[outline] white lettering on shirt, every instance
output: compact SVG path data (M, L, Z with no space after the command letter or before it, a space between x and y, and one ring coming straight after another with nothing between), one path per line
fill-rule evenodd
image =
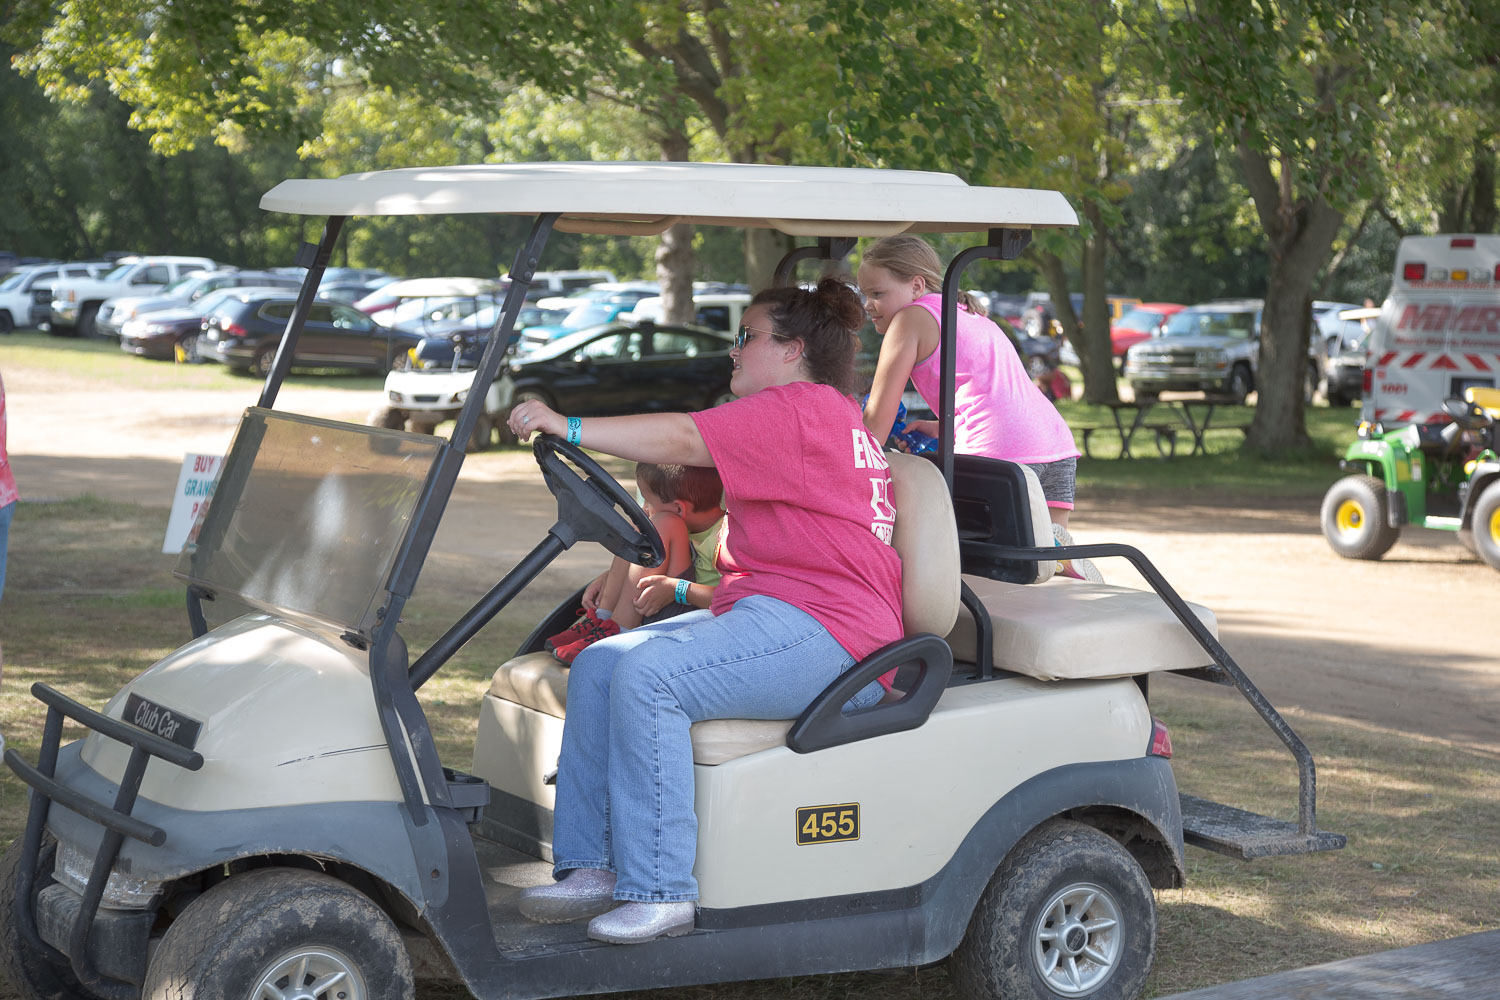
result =
M852 429L854 465L856 469L887 469L889 465L882 452L878 442L862 427Z
M892 542L896 512L895 508L889 497L890 480L886 477L870 478L872 489L871 507L874 513L870 528L873 534L888 546Z

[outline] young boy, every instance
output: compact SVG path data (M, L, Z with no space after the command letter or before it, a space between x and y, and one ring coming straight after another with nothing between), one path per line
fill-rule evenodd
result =
M568 629L547 639L546 645L563 663L571 663L579 651L596 641L646 622L658 621L695 608L709 608L719 576L715 563L718 534L724 512L722 506L723 487L715 468L639 463L635 471L643 508L661 535L667 557L657 567L643 567L615 557L608 569L588 585L582 599L584 614Z

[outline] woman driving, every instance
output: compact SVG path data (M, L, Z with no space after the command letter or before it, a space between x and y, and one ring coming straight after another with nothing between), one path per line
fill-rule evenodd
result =
M716 467L724 484L725 526L716 560L723 577L710 607L602 640L581 651L571 668L558 774L553 843L555 884L524 891L520 912L541 923L591 918L589 937L613 943L637 943L692 930L698 889L693 873L697 837L690 725L715 718L788 719L796 717L824 688L860 659L902 635L901 564L890 544L895 522L888 466L852 395L855 333L864 318L860 299L844 282L826 277L813 292L793 287L761 291L746 311L731 355L733 402L699 413L569 419L532 400L515 406L508 424L523 442L535 431L561 436L590 449L635 461ZM885 688L873 681L848 703L861 708L881 700Z

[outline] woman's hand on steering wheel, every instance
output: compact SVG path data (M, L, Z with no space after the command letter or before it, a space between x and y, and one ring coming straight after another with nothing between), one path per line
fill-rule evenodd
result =
M530 399L517 404L510 412L507 423L510 429L521 443L525 443L533 432L549 433L559 437L566 437L567 427L566 419L538 400Z

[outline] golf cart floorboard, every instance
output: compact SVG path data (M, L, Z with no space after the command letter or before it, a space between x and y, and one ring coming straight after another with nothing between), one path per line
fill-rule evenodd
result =
M484 883L486 900L497 943L502 952L513 958L518 953L565 951L598 945L587 938L587 921L556 924L541 924L525 919L519 912L517 904L522 888L552 884L552 865L524 853L475 835L473 839Z
M1193 796L1180 795L1184 842L1242 860L1271 856L1300 854L1341 849L1347 840L1343 835L1320 830L1307 835L1298 831L1297 824L1272 818Z

